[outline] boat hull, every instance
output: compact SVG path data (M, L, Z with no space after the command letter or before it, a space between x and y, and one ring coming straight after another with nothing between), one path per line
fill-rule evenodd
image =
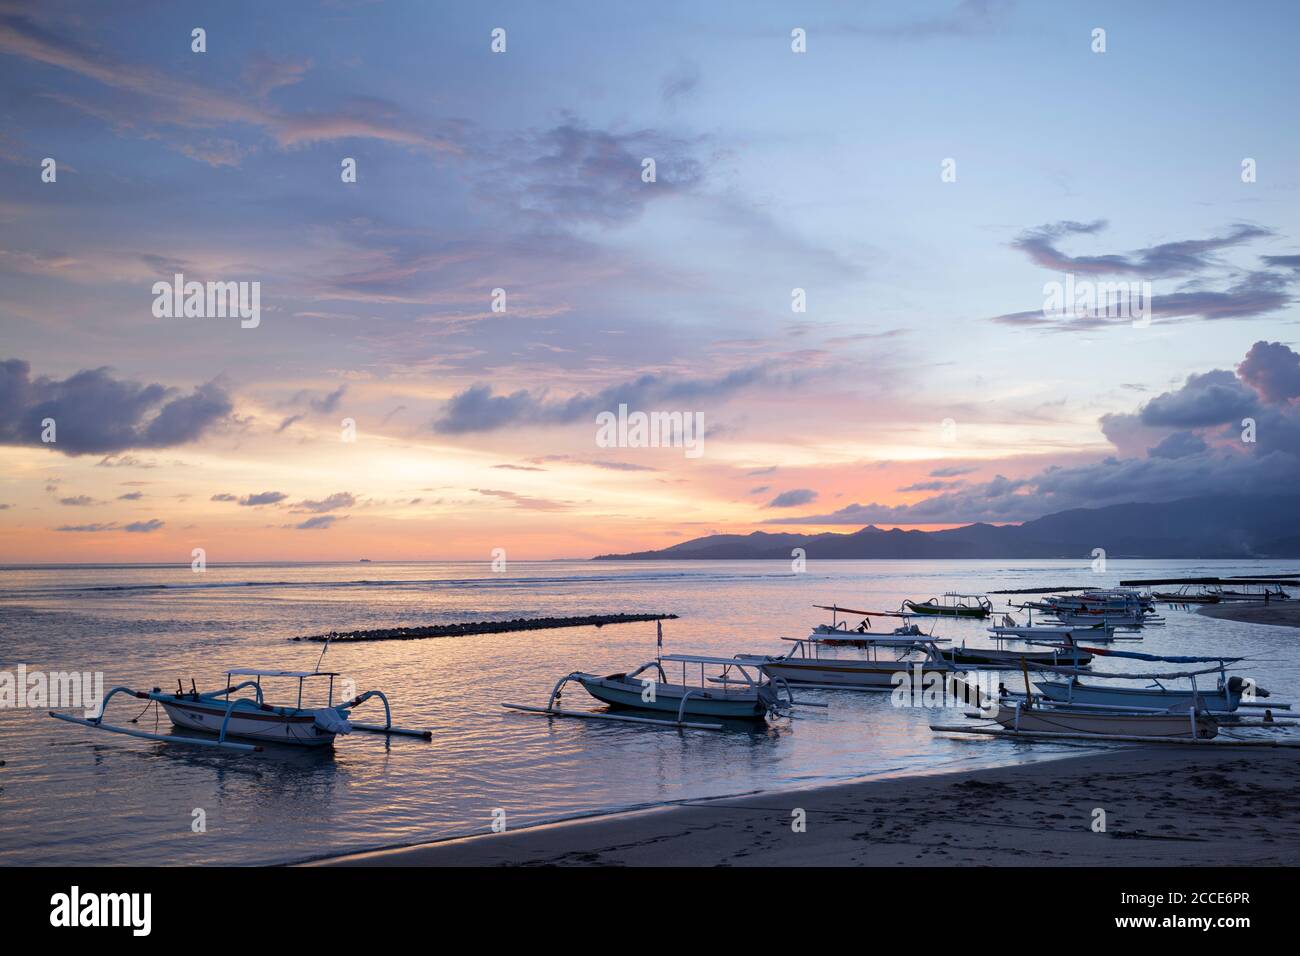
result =
M1156 710L1185 709L1193 705L1192 691L1171 691L1152 688L1111 688L1076 682L1071 689L1069 681L1037 681L1034 686L1043 696L1059 703L1072 703L1096 706L1137 707ZM1219 713L1229 713L1237 710L1241 696L1222 690L1196 694L1201 709Z
M895 675L904 674L909 682L916 679L917 667L921 668L922 679L929 673L951 673L951 668L926 666L916 661L890 661L886 662L825 658L791 658L786 660L772 659L762 665L764 673L773 680L783 680L792 685L810 685L839 686L853 688L892 689L903 683L903 678L896 679Z
M319 747L332 745L336 734L316 727L314 712L304 712L291 716L273 711L259 711L237 707L231 714L225 736L298 746ZM198 703L181 700L158 700L175 726L195 730L220 735L226 708L224 702Z
M989 616L991 610L977 607L949 607L909 601L904 601L904 605L912 614L927 616L944 616L968 618L983 618Z
M1192 731L1193 723L1190 713L1176 714L1145 714L1091 713L1038 708L1020 709L1001 707L994 720L1008 730L1027 732L1075 734L1095 734L1099 736L1136 736L1195 739L1211 739L1217 735L1217 726L1213 720L1200 716L1195 718L1195 738Z
M681 712L684 716L709 717L742 720L765 720L769 709L777 703L774 692L766 695L751 691L742 692L714 690L702 691L698 688L655 682L653 700L646 700L643 696L646 686L639 680L626 681L617 676L603 677L583 675L575 677L592 697L613 707L619 708L669 713L675 716ZM681 710L682 697L688 691L694 691L686 701L685 711Z
M1060 666L1085 666L1091 662L1092 655L1082 652L1076 654L1066 651L1055 653L1048 651L1037 651L1019 652L1011 650L980 648L953 648L940 651L945 660L957 665L984 666L1007 668L1018 667L1022 661L1031 666L1037 664L1050 664Z

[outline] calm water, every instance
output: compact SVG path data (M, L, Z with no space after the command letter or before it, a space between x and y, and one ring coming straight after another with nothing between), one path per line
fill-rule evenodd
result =
M332 646L322 668L344 672L360 689L383 688L393 702L395 723L433 730L433 742L353 734L327 754L277 748L246 755L164 745L50 720L41 710L0 710L0 864L268 863L489 830L497 807L512 827L601 810L879 775L913 774L1011 763L1078 752L1076 747L942 738L927 730L934 712L891 708L887 694L803 691L831 707L755 732L683 732L602 721L561 720L502 711L501 700L543 704L556 678L572 670L622 671L654 657L653 623L508 634ZM516 563L503 575L475 562L213 567L200 576L183 567L0 569L0 669L104 671L105 686L173 687L178 677L208 689L221 686L228 665L312 670L321 645L288 642L290 636L333 630L605 611L666 611L682 615L664 626L667 652L725 654L780 650L780 636L803 636L826 616L811 604L836 602L875 610L950 590L982 592L1016 586L1117 583L1121 577L1266 573L1289 569L1263 562L1110 562L1108 575L1092 575L1086 563L1057 561L811 562L807 574L792 575L786 562ZM1237 624L1166 609L1169 623L1129 650L1246 655L1260 684L1288 700L1300 693L1300 661L1294 629ZM983 622L939 622L934 633L983 644ZM118 697L108 720L124 724L140 707ZM207 833L191 832L193 809L206 810ZM575 686L565 705L596 706Z

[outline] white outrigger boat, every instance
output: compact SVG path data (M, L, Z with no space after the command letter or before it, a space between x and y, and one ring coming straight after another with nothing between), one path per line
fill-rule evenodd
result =
M809 639L820 641L824 646L867 646L870 641L881 638L923 636L921 627L910 623L910 615L903 612L879 611L864 611L832 605L813 605L819 609L832 611L832 624L815 625ZM903 625L888 632L872 631L872 617L900 618L904 621ZM855 626L851 626L848 619L840 620L840 614L862 615L862 620Z
M1195 656L1163 656L1092 648L1093 653L1114 657L1165 663L1215 665L1207 668L1172 675L1146 674L1091 674L1090 677L1143 679L1151 682L1147 686L1133 687L1111 684L1084 683L1080 674L1067 669L1049 672L1056 679L1039 679L1032 682L1039 695L1049 703L1084 708L1115 708L1161 712L1195 707L1204 712L1221 716L1235 714L1241 707L1289 710L1291 704L1279 702L1261 703L1272 696L1270 692L1238 676L1227 676L1227 665L1239 662L1243 658ZM1197 678L1218 675L1214 691L1198 687ZM1164 685L1172 677L1190 680L1189 689L1170 688Z
M845 642L839 639L801 638L781 638L793 644L788 652L780 655L754 654L738 654L733 660L760 668L771 680L779 680L791 685L823 689L848 689L892 691L899 683L895 676L901 673L913 675L919 666L923 674L928 671L949 672L957 668L942 658L939 646L943 639L883 636L856 637L851 646L865 652L865 656L846 657L822 655L823 647L843 647ZM893 656L882 655L882 651L893 652Z
M241 740L312 747L330 747L337 736L357 731L432 739L432 732L393 727L389 702L380 690L370 690L340 705L333 702L336 673L232 668L226 672L226 686L218 691L199 692L191 679L191 690L185 691L179 679L175 693L154 688L150 691L137 691L125 686L115 687L104 696L96 716L87 718L51 711L49 716L100 730L151 740L240 751L262 751L259 744L236 742ZM159 734L103 723L109 701L118 694L152 702L163 709L176 727L212 734L216 738ZM299 685L295 705L275 705L265 702L261 681L265 678L296 679ZM373 697L383 702L385 717L384 725L361 723L351 720L351 711ZM328 679L327 703L323 706L302 706L305 681L319 678ZM244 690L252 690L252 695L234 696ZM251 678L233 685L235 677ZM138 723L143 713L130 721Z
M727 725L716 721L761 723L789 716L792 706L826 706L794 700L786 681L765 676L757 665L734 658L681 654L661 655L629 672L601 676L577 670L563 677L555 685L545 707L502 702L505 709L551 716L609 720L701 730L725 730ZM584 711L561 708L564 687L570 682L578 683L594 698L610 706L612 711ZM670 682L665 664L681 664L681 683ZM699 666L698 682L689 681L687 670ZM669 717L644 716L650 713L673 715Z
M968 719L985 718L991 722L981 724L930 724L932 731L1036 739L1071 739L1123 742L1210 743L1222 745L1300 747L1300 739L1220 734L1221 727L1277 727L1270 711L1263 720L1252 723L1212 709L1216 698L1199 693L1195 681L1197 676L1222 670L1222 661L1219 668L1175 673L1155 674L1096 673L1093 678L1166 680L1189 677L1193 686L1187 696L1160 688L1161 697L1125 697L1121 688L1112 693L1104 689L1096 704L1074 699L1059 701L1044 696L1001 693L998 700L982 697L954 676L947 679L979 708L979 713L967 713ZM1123 655L1156 660L1166 660L1152 655ZM1185 658L1181 660L1208 660L1203 658Z

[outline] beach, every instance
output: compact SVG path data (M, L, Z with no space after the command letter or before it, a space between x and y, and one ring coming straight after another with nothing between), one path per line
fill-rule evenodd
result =
M1292 750L1214 748L1193 746L1127 748L1023 765L923 776L898 777L729 798L680 802L664 807L316 861L311 865L390 866L610 865L615 866L1073 866L1294 865L1300 861L1300 807L1292 797L1300 783L1300 760ZM791 826L801 810L807 825L802 833Z
M1245 623L1295 627L1300 627L1300 601L1270 603L1230 602L1204 606L1198 609L1199 614L1218 619Z

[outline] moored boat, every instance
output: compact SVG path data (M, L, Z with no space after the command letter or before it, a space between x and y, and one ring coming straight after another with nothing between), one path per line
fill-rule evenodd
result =
M186 692L178 679L177 692L139 691L123 686L115 687L103 698L95 715L87 718L51 711L49 716L105 731L167 742L247 751L263 749L257 744L270 743L312 747L330 747L337 736L359 731L431 738L431 732L393 727L388 699L381 691L371 690L337 706L333 702L336 673L232 668L226 671L226 686L218 691L199 692L191 679L191 689ZM176 727L214 735L216 739L151 733L104 723L104 715L112 698L120 694L152 702L163 709ZM292 705L275 705L265 702L262 681L267 678L284 678L298 681L297 702ZM351 721L351 711L374 697L384 705L385 722L382 726ZM326 705L303 706L304 687L308 680L329 680ZM251 678L233 685L234 677ZM241 691L251 691L251 695L235 696Z
M986 596L951 592L945 592L941 597L929 599L923 602L908 600L903 601L903 607L913 614L931 616L946 616L968 618L985 618L992 612L992 604Z
M1073 735L1095 735L1105 737L1155 737L1172 739L1207 740L1218 736L1218 724L1212 717L1189 708L1181 712L1158 713L1092 712L1017 704L1013 706L999 705L993 721L1009 732Z

